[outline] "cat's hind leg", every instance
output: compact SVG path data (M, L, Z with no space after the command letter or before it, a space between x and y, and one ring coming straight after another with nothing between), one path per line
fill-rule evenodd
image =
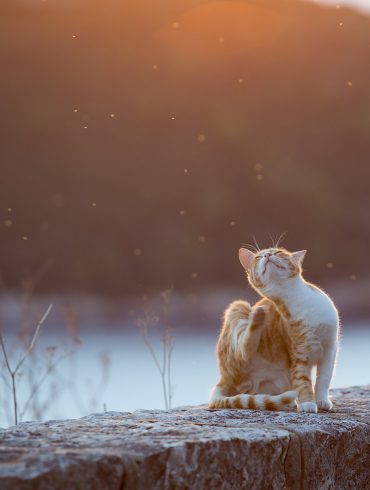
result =
M221 381L212 389L209 402L209 409L234 408L273 410L278 410L292 406L297 396L295 392L291 391L276 395L240 393L241 385L247 391L251 384L248 379L248 364L254 357L259 346L266 319L266 312L264 307L259 305L252 308L248 303L241 301L236 301L229 306L225 313L224 333L221 337L218 344L219 362L221 373Z
M257 351L260 341L262 332L266 317L265 309L261 306L257 306L250 311L248 316L243 316L235 321L231 333L230 341L232 350L236 356L246 361L250 361Z

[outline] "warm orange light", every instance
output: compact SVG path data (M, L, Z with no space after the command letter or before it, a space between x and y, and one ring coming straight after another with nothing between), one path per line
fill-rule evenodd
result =
M284 28L288 19L278 14L272 9L239 1L219 1L197 6L175 18L157 34L169 50L174 51L182 57L200 61L214 57L252 51L261 46L271 43Z

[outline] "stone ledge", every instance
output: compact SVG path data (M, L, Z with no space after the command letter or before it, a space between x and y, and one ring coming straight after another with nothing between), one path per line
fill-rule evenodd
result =
M278 412L230 410L209 411L203 408L178 409L167 412L155 410L142 410L131 413L110 412L92 415L76 420L52 421L42 423L28 422L0 431L0 490L45 489L146 489L314 489L367 489L370 483L370 386L333 390L334 411L329 414L301 414L294 412Z

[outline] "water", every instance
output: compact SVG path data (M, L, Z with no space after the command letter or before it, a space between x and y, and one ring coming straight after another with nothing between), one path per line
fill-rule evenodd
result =
M118 411L132 411L139 408L164 408L161 379L148 350L137 330L129 331L106 330L101 333L82 333L82 343L74 355L61 360L54 375L50 376L39 389L41 413L37 416L43 419L58 418L73 418L104 409ZM217 381L217 366L215 352L215 346L218 331L201 333L193 331L177 333L172 363L173 406L194 405L206 403L211 386ZM370 326L354 325L343 333L336 372L331 387L339 387L368 384L370 380L370 371L368 367L368 357L370 349ZM1 401L1 426L9 425L12 421L10 409L11 405L10 391ZM40 339L37 349L42 363L46 346L60 344L61 338L54 335L44 336ZM20 408L24 405L30 389L24 374L19 385ZM155 351L160 354L161 344L153 337ZM25 420L36 417L30 408L24 416ZM109 374L105 377L103 366L107 367L109 356ZM34 369L35 376L42 376Z

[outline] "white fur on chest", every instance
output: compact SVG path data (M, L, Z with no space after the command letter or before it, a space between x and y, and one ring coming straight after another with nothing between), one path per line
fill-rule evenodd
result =
M296 287L286 292L285 297L286 304L294 321L302 321L306 328L309 328L311 337L309 358L312 365L317 365L325 359L329 355L337 350L338 339L339 319L337 310L334 304L328 295L318 288L302 280L296 282Z
M314 327L321 324L336 326L338 322L338 313L332 301L324 292L317 288L307 284L305 284L297 290L291 292L288 297L288 303L291 315L296 321L302 321L307 325Z
M337 310L334 304L328 295L320 289L304 281L300 276L292 280L287 286L279 289L275 294L283 300L289 311L293 321L301 322L310 329L315 345L312 345L313 352L312 353L313 360L317 361L322 355L322 350L331 347L335 348L338 335L339 319Z

